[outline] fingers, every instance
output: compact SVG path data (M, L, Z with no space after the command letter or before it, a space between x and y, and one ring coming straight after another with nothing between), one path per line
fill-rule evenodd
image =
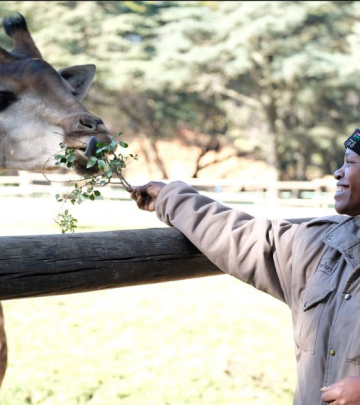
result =
M330 403L336 400L336 392L334 392L334 389L330 389L329 387L325 387L325 389L323 388L319 391L322 391L323 392L322 397L322 401L326 403Z
M335 387L333 386L335 385L330 385L328 386L323 387L319 390L322 392L322 401L326 403L330 403L334 401L335 401L336 397L335 393L333 392Z
M321 389L323 402L330 403L334 405L347 404L360 404L360 376L351 376L345 378L330 385Z
M137 193L141 194L145 194L145 195L149 194L149 190L153 187L153 183L155 182L150 182L146 184L141 186L137 186L136 189Z
M137 190L136 188L132 188L130 196L131 199L136 200L137 198Z
M151 211L149 212L155 211L155 206L156 200L162 189L167 184L160 182L150 182L144 185L130 188L126 189L130 194L130 198L136 201L138 208L142 210Z
M139 209L143 210L150 211L150 212L155 211L155 199L150 196L147 192L148 188L152 185L149 183L143 186L133 187L131 191L130 198L134 200L135 200L136 203Z
M338 387L343 385L344 384L344 380L339 380L341 381L338 381L332 384L321 388L320 391L322 392L326 392L334 389Z
M145 196L141 195L136 198L136 203L139 209L151 212L155 211L155 203L154 199L149 196Z
M132 187L131 192L134 196L138 196L141 194L146 195L150 195L150 196L155 198L159 195L161 191L166 185L165 183L161 182L156 182L152 181L142 186Z
M333 385L326 387L322 388L321 391L323 392L322 397L322 401L326 403L329 403L336 404L336 401L342 398L344 394L344 393L341 386L333 384Z
M130 198L134 200L138 200L136 199L141 196L141 192L139 187L132 187L131 191Z
M131 191L127 190L127 191L131 192L131 193L130 197L135 200L140 196L143 195L147 195L148 193L148 188L151 187L151 182L145 185L141 186L133 187L129 190Z

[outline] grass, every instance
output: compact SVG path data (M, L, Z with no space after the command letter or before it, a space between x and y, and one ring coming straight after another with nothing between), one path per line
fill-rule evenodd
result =
M225 404L229 405L274 403L283 405L291 403L296 380L290 313L286 306L229 276L216 276L207 278L73 295L8 301L3 303L10 349L9 367L0 396L1 405L41 404L46 405L101 405L123 404L128 405Z

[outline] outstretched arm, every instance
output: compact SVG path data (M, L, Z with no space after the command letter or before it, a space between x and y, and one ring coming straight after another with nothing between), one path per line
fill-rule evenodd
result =
M293 225L286 221L270 221L265 218L255 218L245 213L223 205L207 196L198 193L195 189L183 182L172 182L166 185L161 182L151 182L143 186L135 187L131 190L131 198L135 200L140 209L150 211L156 211L158 218L163 222L178 229L204 254L223 271L236 277L286 302L290 298L292 248L294 237L299 225Z

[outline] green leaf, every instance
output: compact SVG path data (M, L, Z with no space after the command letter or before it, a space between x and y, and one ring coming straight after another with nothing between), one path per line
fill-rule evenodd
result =
M97 150L96 150L95 154L97 155L101 153L101 152L108 153L109 153L108 147L103 147L101 148Z
M120 146L124 148L127 148L128 146L128 144L122 141L119 141Z
M100 191L96 190L94 192L95 196L100 196L101 195Z
M104 170L106 165L104 160L97 160L97 163L100 170Z
M114 151L116 149L117 145L118 144L114 141L116 140L112 140L110 144L109 143L108 148L112 151Z
M87 162L86 168L89 168L95 165L98 160L96 157L92 156Z

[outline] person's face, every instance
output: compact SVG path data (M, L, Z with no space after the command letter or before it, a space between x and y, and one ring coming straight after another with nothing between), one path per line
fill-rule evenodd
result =
M335 202L335 209L340 214L345 214L351 216L355 216L360 214L360 156L347 147L345 154L344 163L342 167L335 171L334 176L337 181L338 179L336 192L334 196Z

